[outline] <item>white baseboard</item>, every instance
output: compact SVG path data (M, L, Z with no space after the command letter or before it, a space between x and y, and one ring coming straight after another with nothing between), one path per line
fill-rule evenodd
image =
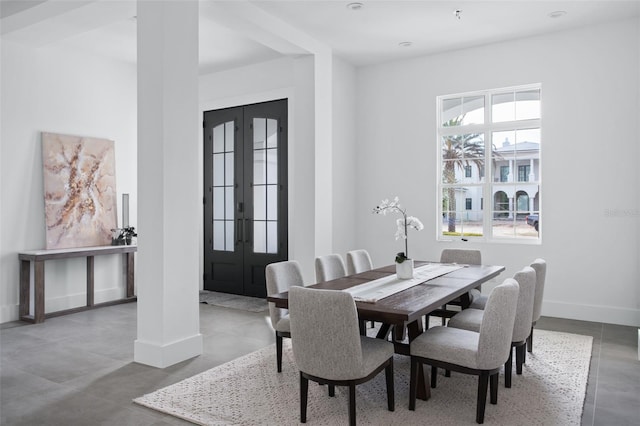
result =
M563 302L543 300L542 309L542 315L545 316L589 321L631 326L640 327L640 310L636 309L622 308L609 306L578 304L571 304Z
M13 305L6 305L0 306L0 323L4 323L8 322L17 321L19 318L19 304Z
M45 298L45 313L49 313L72 308L86 306L86 293L78 293L76 294L68 295L52 298ZM124 298L126 296L124 288L113 287L115 288L95 290L94 295L94 303L96 304ZM15 321L19 320L19 304L9 305L0 306L0 323ZM33 314L33 299L31 302L30 313Z
M169 344L159 344L138 340L134 340L134 361L143 364L159 368L165 368L175 364L202 354L203 352L203 336L199 333L195 335Z

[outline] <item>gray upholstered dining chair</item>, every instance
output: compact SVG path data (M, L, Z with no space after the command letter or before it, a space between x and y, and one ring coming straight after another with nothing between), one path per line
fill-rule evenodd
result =
M443 263L452 263L474 265L482 265L482 260L481 251L473 249L443 249L441 253L440 262ZM431 313L430 316L438 316L442 318L442 325L445 325L446 318L450 318L458 312L458 310L452 310L447 308L447 305L460 306L462 303L460 297L444 305L442 308ZM469 297L471 304L476 299L481 297L481 286L469 291ZM426 318L426 325L428 328L429 322L429 315Z
M346 253L347 267L347 271L348 275L351 275L367 271L373 269L373 264L370 256L367 250L361 249L350 251ZM371 327L374 329L375 325L374 321L371 321ZM361 334L364 334L362 328L361 330ZM361 328L363 325L361 322Z
M370 380L384 369L386 373L387 403L389 411L395 411L394 393L393 360L394 348L393 344L384 340L360 336L356 306L351 294L342 291L294 287L289 291L289 307L293 352L295 361L300 371L300 418L302 423L306 422L308 380L329 385L329 396L335 396L335 386L349 386L349 424L356 425L356 385Z
M270 295L289 291L292 286L303 286L303 279L299 264L295 261L283 261L267 265L265 270L267 294ZM276 338L277 368L278 373L282 371L282 354L283 338L286 337L290 338L290 321L287 309L277 308L274 303L269 302L269 309L271 324L275 331Z
M367 271L373 269L373 264L370 256L367 250L362 249L358 249L347 252L346 257L347 267L347 271L348 275L351 275Z
M321 282L328 281L346 276L346 268L342 257L338 254L330 254L324 256L316 257L315 262L316 281Z
M509 357L505 364L505 387L510 388L511 386L512 373L513 347L516 351L516 371L518 375L522 374L522 368L525 361L526 340L530 333L536 283L536 273L534 269L528 266L519 271L512 277L519 285L519 292L516 315L511 341L511 349L509 353ZM462 311L449 320L448 326L450 327L479 332L486 310L480 310L471 308Z
M527 339L527 351L532 353L533 345L533 329L537 321L540 319L541 315L542 300L545 286L547 264L544 259L538 258L530 265L536 272L536 278L535 295L534 299L532 321L530 333Z
M437 369L442 368L478 376L478 387L476 417L477 423L483 423L486 404L487 386L490 381L490 402L496 405L498 390L498 375L501 367L506 361L509 355L512 334L516 313L518 294L518 284L513 278L507 278L503 283L495 287L489 296L479 333L451 327L438 326L428 329L410 343L411 366L409 410L415 410L418 375L418 367L420 363L431 365L431 387L436 388Z

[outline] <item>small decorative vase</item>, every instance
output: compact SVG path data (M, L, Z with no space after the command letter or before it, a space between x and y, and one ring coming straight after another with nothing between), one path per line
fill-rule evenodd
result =
M401 263L396 263L396 274L399 279L413 279L413 269L414 264L413 259L407 259Z

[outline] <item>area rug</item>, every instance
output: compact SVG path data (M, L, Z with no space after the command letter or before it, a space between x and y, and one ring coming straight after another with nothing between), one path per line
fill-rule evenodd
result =
M202 425L299 425L299 375L295 365L289 339L284 339L283 373L276 373L275 347L272 345L134 400L138 404ZM528 354L522 375L513 374L512 389L504 388L504 374L500 374L497 406L487 403L484 423L500 425L578 425L581 421L592 347L592 337L536 329L534 353ZM394 413L386 410L386 393L384 373L367 383L357 386L357 423L364 425L419 425L427 424L448 425L475 424L477 377L454 373L448 379L440 372L437 387L428 401L417 400L415 412L408 410L409 376L409 358L397 354L394 359L395 393L396 406ZM328 397L326 387L311 383L309 387L308 414L307 423L311 425L335 425L348 423L348 388L336 387L336 398Z
M200 303L204 303L229 308L254 312L263 312L268 310L268 302L264 299L231 294L201 290L199 295Z

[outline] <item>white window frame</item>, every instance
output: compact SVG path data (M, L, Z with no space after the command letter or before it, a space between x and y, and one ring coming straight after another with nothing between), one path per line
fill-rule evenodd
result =
M436 204L438 211L436 218L436 240L441 241L449 241L458 240L497 243L542 244L542 225L536 238L526 238L515 235L507 237L493 235L493 222L494 200L493 191L494 185L493 178L494 174L492 158L492 132L524 130L538 128L542 134L542 84L541 83L443 95L436 97L436 108L437 174ZM475 185L482 187L482 199L489 199L489 205L483 202L482 215L483 236L451 236L443 235L443 189L449 185L443 184L442 137L449 135L460 135L463 134L484 134L484 182ZM540 90L541 117L536 119L517 120L492 123L492 108L491 99L492 95L512 91L517 92L529 90ZM442 103L444 99L477 97L484 96L484 124L471 124L447 127L442 125ZM536 212L541 216L542 208L542 138L541 136L538 162L539 162L537 182L538 186L538 208ZM518 174L517 166L514 171L516 181ZM470 185L466 182L464 186Z

